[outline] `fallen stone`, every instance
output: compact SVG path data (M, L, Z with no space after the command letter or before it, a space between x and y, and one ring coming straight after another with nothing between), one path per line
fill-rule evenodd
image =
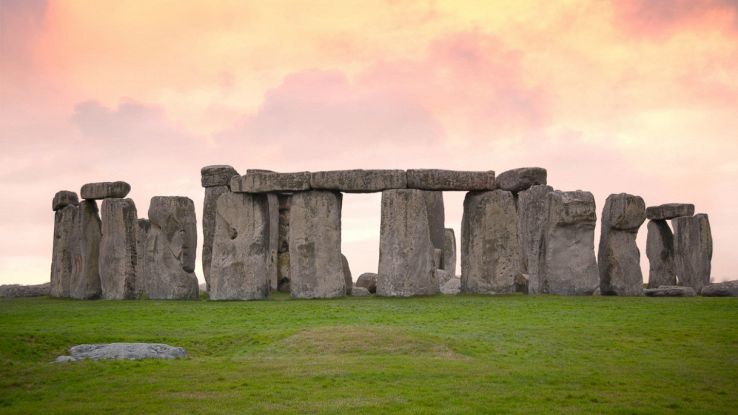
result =
M209 291L210 300L247 300L264 299L269 296L270 282L267 272L267 259L269 255L269 221L267 196L228 192L219 197L216 207L216 224L213 245Z
M380 296L399 296L432 295L437 293L439 288L434 271L433 256L434 247L431 239L425 191L411 189L385 190L382 195L379 264L376 293Z
M295 193L291 198L289 243L290 263L290 289L293 298L330 298L344 296L346 292L346 285L341 257L341 217L342 195L334 192L317 190Z
M49 295L50 283L42 283L44 284L32 285L20 285L16 284L0 285L0 298L15 298L30 297L47 296Z
M672 220L674 232L674 239L675 267L679 285L691 287L699 294L703 287L710 283L711 263L713 248L711 232L709 220L707 214L699 214L689 217L679 217Z
M462 219L461 252L461 291L465 293L490 294L506 294L515 292L515 281L517 276L523 273L520 240L518 233L518 220L512 192L496 190L484 192L471 192L466 194Z
M131 190L130 184L122 181L117 181L115 182L105 182L89 183L82 186L80 193L82 199L90 199L125 198Z
M137 299L136 282L137 254L136 250L137 212L134 202L130 199L108 198L103 201L101 206L102 226L102 237L100 243L99 271L101 284L102 298L107 299Z
M738 280L731 281L726 281L719 283L714 283L705 285L702 289L700 295L708 297L738 297Z
M443 268L442 260L443 256L442 254L445 243L445 213L443 196L443 192L439 191L423 191L423 195L425 199L430 236L434 248L439 250L438 255L438 263L434 265L437 268Z
M148 215L151 224L147 237L147 249L152 255L146 255L145 272L145 293L151 299L198 299L198 281L194 272L195 266L197 243L197 234L195 208L192 200L186 197L168 196L156 196L151 199Z
M70 356L60 356L54 361L58 363L86 360L130 360L153 359L169 359L186 358L187 354L184 348L170 346L165 344L145 343L111 343L107 344L85 344L74 346L69 349Z
M432 169L407 170L407 187L413 189L447 191L482 191L495 189L495 171L459 171Z
M461 287L461 279L455 277L450 279L445 283L441 286L440 291L442 294L449 295L455 295L460 293Z
M79 210L78 206L72 205L68 205L55 212L52 254L52 260L49 295L52 297L63 298L68 298L70 295L72 276L75 271L75 265L74 261L79 255L79 235L78 220Z
M310 180L310 185L311 189L331 190L349 193L363 193L378 192L390 189L401 189L406 188L407 183L406 178L406 172L403 170L338 170L336 171L328 171L312 172Z
M677 283L674 260L674 254L673 235L671 230L665 220L650 220L647 226L647 239L646 254L649 260L649 275L648 288L657 288L661 286L675 286Z
M496 178L497 188L515 193L525 190L535 185L547 185L547 173L546 169L538 167L525 167L510 170L503 172Z
M346 287L346 295L352 295L353 281L352 276L349 264L347 259L345 255L341 254L342 266Z
M75 192L69 191L58 191L55 195L52 201L52 210L57 211L69 205L73 205L75 206L79 204L78 196Z
M364 297L369 296L371 295L369 291L365 288L357 286L354 286L351 291L351 295L355 297Z
M225 185L218 186L206 187L205 192L204 203L202 217L203 237L202 260L203 274L206 282L206 286L209 287L211 265L212 261L213 238L215 234L217 201L220 196L229 192L229 187Z
M250 193L281 192L303 191L310 190L310 172L283 173L260 171L248 171L246 175L233 177L231 180L231 191L239 193L243 192Z
M536 185L518 193L518 203L519 231L523 253L523 268L528 276L528 294L539 294L543 292L542 280L539 274L539 269L541 265L543 232L546 226L547 200L548 193L553 192L553 188L546 185Z
M657 206L651 206L646 209L646 215L649 220L667 220L684 216L693 216L694 214L695 208L693 204L677 203L670 203Z
M542 293L561 295L592 295L599 287L599 272L594 250L594 233L596 222L595 202L594 197L590 192L578 191L565 192L555 191L547 194L545 228L543 234L542 262L538 269Z
M69 297L76 299L97 299L102 295L99 268L100 245L102 237L102 230L98 207L95 200L84 200L79 204L76 230L79 246L74 253L74 269L71 277Z
M211 187L224 186L229 187L232 177L240 175L232 166L226 165L212 165L210 166L206 166L201 169L201 186L206 188Z
M376 294L377 282L377 273L362 273L358 278L355 284L357 287L361 287L366 289L372 294Z
M691 287L673 286L669 286L663 285L656 288L648 288L643 290L643 292L646 296L655 297L692 297L696 295L695 291Z
M609 195L603 209L598 259L601 295L638 296L643 295L643 278L640 266L640 253L636 243L636 238L639 228L646 219L645 210L645 202L641 197L623 193Z

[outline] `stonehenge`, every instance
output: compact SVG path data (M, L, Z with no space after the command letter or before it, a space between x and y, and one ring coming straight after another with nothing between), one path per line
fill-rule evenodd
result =
M712 240L707 214L695 214L694 204L672 203L647 207L641 197L622 193L609 195L602 211L599 247L595 255L594 238L597 219L594 195L585 191L560 191L547 184L547 171L539 167L516 168L496 175L494 171L458 171L434 169L388 170L342 170L286 173L254 168L241 175L229 165L210 165L199 171L204 194L202 217L202 269L205 285L200 289L195 268L198 241L195 203L190 198L179 196L153 196L149 205L148 218L139 218L135 203L127 198L132 186L122 181L87 183L77 192L58 191L51 200L55 218L49 296L80 299L111 299L194 300L205 290L211 300L264 300L276 291L287 292L295 299L327 298L370 295L400 297L463 293L490 295L521 293L525 294L650 296L735 295L735 285L710 284ZM341 250L341 217L344 194L382 192L379 255L376 273L362 273L354 283L348 260ZM460 256L457 260L456 232L446 225L444 191L466 191L460 230ZM636 234L647 218L648 288L644 290ZM461 276L456 276L456 264L461 263Z

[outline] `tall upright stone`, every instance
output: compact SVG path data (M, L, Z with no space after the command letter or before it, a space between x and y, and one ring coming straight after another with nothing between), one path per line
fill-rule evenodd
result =
M710 283L711 263L713 248L709 219L707 214L698 214L690 217L678 217L672 220L674 231L674 245L676 274L681 285L691 287L699 294L703 287Z
M265 299L269 296L270 283L267 267L269 252L269 225L268 200L266 195L227 192L219 197L216 208L216 223L213 244L209 295L211 300L244 300Z
M289 271L290 267L289 244L290 205L290 194L278 194L279 209L278 226L278 243L277 266L277 273L278 285L277 289L281 292L289 292Z
M545 224L542 239L541 253L542 257L539 266L540 292L561 295L592 295L599 286L599 273L594 250L594 233L596 222L595 200L591 192L575 191L567 192L555 191L547 193Z
M74 266L70 287L70 297L77 299L98 299L101 295L101 286L99 270L99 260L100 244L102 236L101 229L101 221L97 204L95 200L84 200L79 204L76 228L79 246L75 253Z
M52 259L49 294L52 297L66 298L70 296L72 280L72 276L75 270L74 261L79 255L79 234L77 225L78 223L79 207L74 204L64 204L55 202L54 204L57 209L55 213L53 237Z
M136 243L136 252L137 256L136 269L136 278L134 291L137 298L142 298L147 297L146 288L147 284L147 280L151 277L152 273L147 269L147 263L149 267L153 261L152 245L149 241L149 236L151 228L151 223L149 219L142 218L137 220Z
M457 257L456 250L456 244L455 233L452 228L446 228L444 231L444 236L443 259L442 261L443 265L443 269L449 272L451 276L455 276L456 270Z
M346 287L341 256L341 218L342 194L330 191L307 191L294 193L291 197L289 241L290 265L290 291L293 298L330 298L344 296L346 292Z
M650 220L647 226L647 239L646 254L649 260L649 275L648 288L657 288L661 286L673 286L677 285L676 274L674 260L674 248L673 235L668 223L664 220Z
M270 289L274 291L278 290L278 282L279 278L278 265L279 231L279 219L280 215L278 195L273 193L268 193L267 197L268 215L269 219L268 223L269 247L267 261L267 272L270 282Z
M108 198L103 201L101 206L102 228L102 236L100 244L99 272L101 283L102 299L135 299L137 257L136 246L137 218L137 209L132 199Z
M402 297L420 295L432 295L437 293L439 288L434 269L434 248L430 231L427 196L425 191L410 189L400 189L382 191L379 265L375 292L380 296L397 296Z
M345 282L346 290L346 295L352 295L353 281L349 263L347 259L344 254L341 254L342 264L342 268Z
M643 278L640 266L640 253L636 243L636 237L639 229L646 218L646 208L644 200L640 197L624 193L610 195L606 200L601 219L601 230L598 257L601 295L639 296L643 295Z
M523 253L523 265L525 272L528 276L528 294L539 294L543 292L542 281L539 270L542 256L542 242L543 234L546 224L547 194L553 191L552 187L545 185L535 185L518 193L518 205L519 231Z
M428 221L431 240L435 249L443 251L445 243L445 213L443 195L443 191L423 191L426 204L426 209L428 216ZM442 258L438 268L445 268L442 263Z
M165 196L156 196L151 199L149 210L150 229L147 233L147 249L150 254L145 256L145 294L152 299L198 299L198 285L197 278L194 272L197 246L197 234L194 202L187 197Z
M233 167L225 165L213 165L201 168L201 184L205 189L204 205L202 215L203 238L202 259L203 274L206 282L206 287L209 292L210 269L212 258L212 248L215 229L216 217L216 204L219 197L228 192L231 178L239 174Z

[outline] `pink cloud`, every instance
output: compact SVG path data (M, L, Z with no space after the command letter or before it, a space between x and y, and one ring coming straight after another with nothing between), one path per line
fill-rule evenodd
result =
M733 0L614 0L613 4L620 22L630 31L638 35L653 35L658 36L667 35L685 25L694 23L699 20L710 19L709 15L715 13L726 16L727 20L731 21L734 29L738 29L738 3Z

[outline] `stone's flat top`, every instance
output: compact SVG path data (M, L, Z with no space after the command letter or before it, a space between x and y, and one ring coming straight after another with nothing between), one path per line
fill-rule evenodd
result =
M238 172L231 166L227 165L209 165L211 166L206 166L201 169L201 183L202 187L226 186L230 184L230 181L233 176L238 176Z
M495 189L495 171L461 171L434 169L412 169L407 171L407 187L417 189L428 190L469 191L482 191Z
M731 281L726 281L719 283L715 283L709 284L703 287L701 291L701 296L720 297L738 297L738 280L733 280Z
M311 172L300 172L284 173L252 170L243 176L236 176L231 179L231 191L238 193L255 193L278 192L289 192L310 190L310 184Z
M693 288L689 287L675 286L659 286L658 288L654 288L644 289L643 291L646 296L655 297L691 297L697 295Z
M591 192L578 190L574 191L554 191L547 194L549 208L548 213L548 219L552 224L561 225L570 225L580 223L591 223L593 226L597 218L596 213L595 199Z
M118 181L114 182L105 182L89 183L82 186L80 193L82 199L95 199L118 198L125 198L131 190L130 184L122 181Z
M543 185L547 184L547 173L546 169L538 167L524 167L506 171L498 175L496 180L498 188L516 193L527 189L534 185Z
M56 193L53 199L52 204L52 210L56 211L66 206L71 205L77 206L79 203L78 197L76 193L71 191L62 190Z
M667 220L684 216L694 216L695 207L693 204L681 203L670 203L656 206L651 206L646 209L646 217L651 220Z
M313 189L332 190L350 193L361 193L378 192L391 189L403 189L407 187L406 172L403 170L386 170L378 169L370 170L356 169L352 170L320 171L311 173L310 186Z
M613 194L608 196L603 212L603 225L613 229L626 230L637 230L646 219L644 200L639 196L623 193Z
M186 358L187 354L184 348L170 346L165 344L147 343L110 343L108 344L84 344L71 347L69 356L59 356L54 362L66 362L83 360L87 359L94 360L105 360L109 359L120 360L163 359L167 359Z

